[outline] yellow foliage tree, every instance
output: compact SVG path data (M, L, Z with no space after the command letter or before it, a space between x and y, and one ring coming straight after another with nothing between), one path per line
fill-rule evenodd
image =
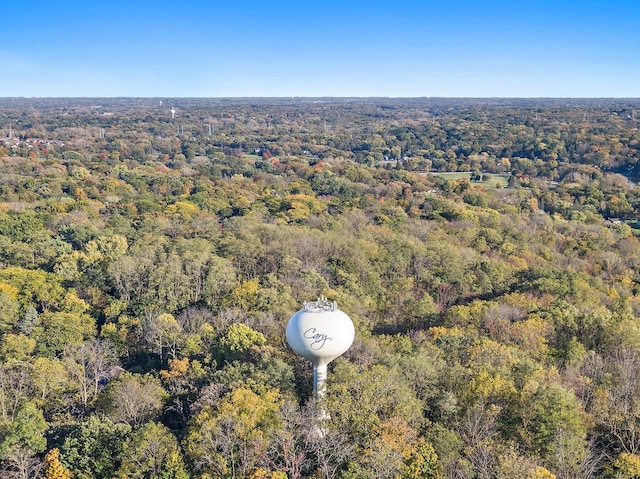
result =
M531 471L527 477L527 479L556 479L556 475L552 473L544 467L538 466Z
M194 418L191 431L186 440L186 451L193 458L198 458L203 473L216 477L231 475L235 477L245 477L255 470L267 445L269 433L279 426L278 414L282 401L279 393L274 390L269 390L260 395L246 388L238 388L226 395L215 408L207 407Z
M287 473L280 471L270 472L262 468L257 468L249 477L249 479L287 479Z
M288 195L283 202L288 207L287 214L293 222L300 222L305 220L312 214L323 210L323 204L313 197L309 195L300 193Z
M190 218L200 213L201 210L199 208L196 204L186 201L179 201L169 206L165 209L168 215L176 215L180 216L184 218Z
M237 307L244 310L248 309L256 302L258 290L260 289L260 283L258 278L254 278L250 280L244 281L237 286L231 293L228 300L229 305Z
M72 472L63 466L59 459L59 451L56 447L47 453L45 457L45 479L70 479L72 476Z
M0 293L4 293L8 295L8 297L12 300L16 300L17 296L19 292L18 288L15 287L9 284L2 282L0 282Z
M640 456L630 453L621 453L613 464L616 475L614 477L624 479L634 479L640 477Z

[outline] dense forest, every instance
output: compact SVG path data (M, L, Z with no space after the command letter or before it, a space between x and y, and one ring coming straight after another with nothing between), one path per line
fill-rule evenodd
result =
M425 478L453 479L640 478L640 190L639 100L481 99L42 99L0 98L0 476L4 478L318 479ZM330 364L325 405L330 418L319 419L313 397L311 365L288 348L283 330L292 314L321 294L336 302L355 322L356 338L351 350Z

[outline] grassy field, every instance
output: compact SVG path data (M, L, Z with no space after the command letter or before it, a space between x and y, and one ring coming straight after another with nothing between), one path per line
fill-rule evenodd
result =
M473 185L477 185L485 187L503 188L507 187L508 181L510 174L482 174L489 179L484 179L481 181L471 181L471 172L432 172L424 174L435 176L440 176L450 180L456 180L465 179L470 181Z

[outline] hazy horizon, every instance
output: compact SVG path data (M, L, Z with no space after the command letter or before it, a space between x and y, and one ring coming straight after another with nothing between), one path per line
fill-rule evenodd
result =
M489 100L493 99L506 100L604 100L610 99L615 100L633 100L640 99L640 96L592 96L588 97L572 96L560 96L556 97L548 96L354 96L276 96L260 95L252 96L248 95L244 96L169 96L165 95L151 96L122 95L106 96L23 96L0 96L3 99L147 99L154 100L177 99L217 99L226 100L261 99L279 99L302 100L306 99L321 100L342 100L389 99L393 100L412 99L426 99Z

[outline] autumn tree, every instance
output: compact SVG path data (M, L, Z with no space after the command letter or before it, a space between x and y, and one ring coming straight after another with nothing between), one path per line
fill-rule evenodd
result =
M59 459L59 451L56 447L47 453L45 457L45 479L71 479L71 471L66 468L62 464Z
M228 394L213 408L207 407L193 419L186 441L187 453L199 472L206 474L236 477L245 477L264 460L264 456L274 430L278 424L278 415L281 399L276 391L270 390L260 396L249 389L238 388Z

